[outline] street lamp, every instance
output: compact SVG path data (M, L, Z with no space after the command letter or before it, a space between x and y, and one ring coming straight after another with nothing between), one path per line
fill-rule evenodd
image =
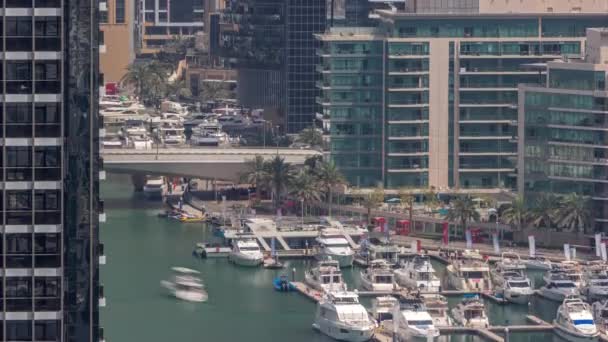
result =
M301 202L302 214L302 226L304 226L304 200L305 199L301 198Z

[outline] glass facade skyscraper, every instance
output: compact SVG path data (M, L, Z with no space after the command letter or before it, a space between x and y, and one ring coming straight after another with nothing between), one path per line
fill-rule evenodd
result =
M546 74L524 69L525 65L544 62L566 55L580 55L584 50L585 28L603 25L608 19L607 13L485 14L421 14L385 11L377 11L380 18L376 28L332 28L331 32L318 36L323 43L320 53L322 60L318 70L322 78L318 85L322 92L319 101L331 132L331 156L353 185L367 187L380 183L389 188L434 186L439 189L456 188L477 189L516 188L517 134L517 84L522 83L543 83Z
M98 260L102 247L99 243L98 227L102 205L99 200L99 126L97 109L98 77L98 43L97 1L71 0L4 0L2 8L3 35L2 84L2 200L0 210L2 214L0 287L1 307L0 340L5 341L34 341L99 342L103 335L99 326L99 302L104 292L99 283Z

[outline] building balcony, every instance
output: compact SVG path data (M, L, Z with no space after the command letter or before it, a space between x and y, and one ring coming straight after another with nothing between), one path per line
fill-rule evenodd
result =
M387 153L387 156L390 157L400 157L419 156L428 156L428 151L418 151L416 152L391 152Z
M608 180L606 177L602 178L590 178L588 175L587 177L583 176L549 176L546 178L553 180L561 180L579 182L597 183L608 184Z
M99 11L108 11L107 2L103 1L104 2L99 2Z
M459 138L461 140L510 140L514 138L511 136L504 136L490 135L490 133L484 134L477 134L473 135L466 133L469 135L460 135Z
M518 91L518 87L496 87L494 86L484 87L477 85L467 85L463 86L461 85L459 89L461 91L493 91L497 92Z
M390 136L389 134L388 139L390 141L399 141L418 140L428 140L429 138L429 136L428 135L424 136Z
M382 85L363 84L343 85L332 85L328 82L322 81L316 81L315 85L318 89L327 90L342 90L363 89L361 90L370 89L382 89Z
M388 91L391 92L418 92L427 91L430 89L427 87L403 87L398 85L388 86Z
M106 263L105 247L104 244L100 244L98 245L99 263L101 265L105 265Z
M479 168L459 168L459 172L466 173L477 173L484 172L482 173L494 172L501 173L514 172L517 170L514 168L497 168L481 167Z
M478 151L474 152L459 152L458 155L461 156L517 156L517 152L503 152L483 151Z
M574 156L563 157L555 156L551 156L548 160L548 162L553 163L562 163L582 165L595 166L608 166L608 159L604 158L591 158L582 160L580 159L574 159Z
M377 106L382 104L382 102L375 100L368 99L360 100L336 99L336 100L320 97L316 97L316 103L325 106L351 106L355 105L366 106Z
M360 58L376 57L380 57L383 55L380 53L374 53L368 50L360 51L345 50L337 51L330 52L325 49L316 49L315 53L317 56L329 58L335 57Z
M499 108L497 107L504 108L511 108L515 107L516 108L517 106L513 104L508 102L503 102L505 103L461 103L460 102L459 107L464 108L468 108L466 107L473 108Z
M425 120L420 119L422 120L389 120L386 122L390 125L409 124L427 124L429 123L429 119Z
M428 59L430 55L426 54L407 54L395 52L389 52L388 57L390 59Z
M106 171L104 170L100 170L99 173L99 180L106 180Z
M485 55L477 53L464 53L466 54L461 53L459 56L460 59L507 59L516 58L549 59L556 59L560 58L560 54L528 54L524 53L518 54L497 54L491 55L487 54Z
M396 168L390 168L390 166L387 170L387 172L392 173L415 173L428 172L428 168L408 168L404 169Z
M513 120L497 119L488 119L486 120L460 120L459 123L462 124L511 124Z
M427 103L405 103L393 104L389 103L388 106L390 108L424 108L429 107L429 104Z
M99 307L106 307L106 300L105 296L104 289L103 285L99 285L99 297L98 304L99 302Z
M551 124L547 125L548 128L563 129L573 130L590 131L599 131L608 132L608 127L603 127L600 123L596 126L592 126L588 125L586 126L578 125L556 124Z
M502 70L498 69L494 70L481 69L477 68L465 69L467 68L460 68L459 75L515 75L546 75L546 72L529 71L513 70Z

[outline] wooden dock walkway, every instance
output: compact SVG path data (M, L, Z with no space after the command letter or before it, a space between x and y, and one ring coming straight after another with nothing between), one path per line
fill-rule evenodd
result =
M323 295L321 291L316 290L301 282L291 282L291 284L295 287L297 291L305 296L311 300L317 302L321 299Z

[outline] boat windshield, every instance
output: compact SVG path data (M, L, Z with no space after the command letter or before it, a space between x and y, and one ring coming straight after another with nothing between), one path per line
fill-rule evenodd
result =
M374 281L375 283L384 284L392 284L393 282L393 277L389 275L376 275Z
M530 286L528 282L529 281L509 281L509 286L513 288L525 288Z
M567 277L569 280L574 281L579 281L581 280L581 276L576 274L568 274Z
M577 286L573 283L569 282L558 282L560 283L555 283L554 282L553 287L560 288L574 288Z
M467 272L463 272L463 276L466 278L473 279L481 279L484 277L483 272L479 271L469 271Z
M574 325L594 325L594 321L591 319L578 319L573 321Z
M357 298L351 297L339 297L341 298L336 298L335 301L336 304L358 304L358 302Z
M431 272L419 272L418 277L419 280L425 280L423 281L432 280L433 278L433 273Z
M465 313L465 318L467 319L476 318L480 318L484 316L483 310L466 310Z
M326 246L334 248L348 248L349 246L349 244L347 243L326 243Z
M608 310L602 310L601 313L601 317L604 318L608 318Z
M593 281L592 284L594 286L608 287L608 281L604 280L599 280L601 281Z
M253 247L240 247L239 250L242 251L259 251L259 247L255 247L251 246Z
M323 284L330 284L331 282L331 276L323 276L322 279ZM338 275L334 275L333 278L333 283L341 283L341 277Z
M437 308L427 308L427 312L433 317L443 317L444 315L445 310L444 310Z
M428 326L433 325L433 322L430 320L411 320L413 321L408 321L409 326L410 325L417 326Z

